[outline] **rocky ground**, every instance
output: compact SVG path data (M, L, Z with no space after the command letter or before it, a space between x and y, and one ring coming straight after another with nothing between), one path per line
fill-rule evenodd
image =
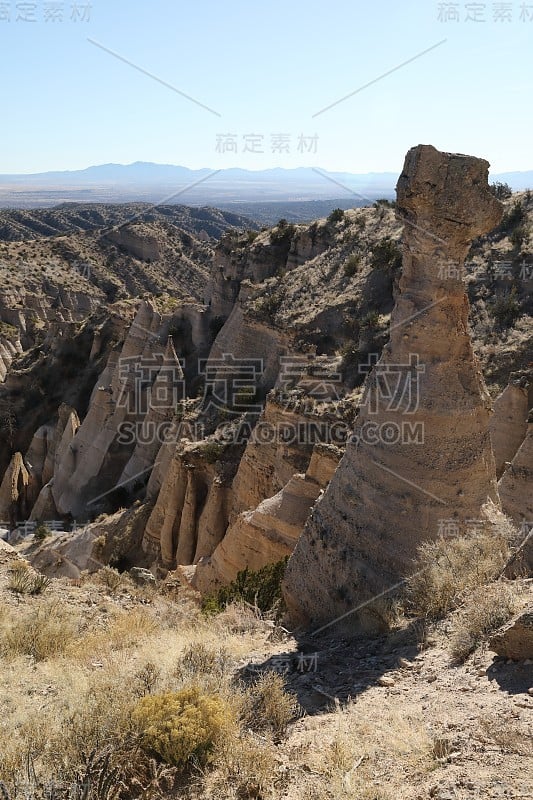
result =
M124 714L140 696L195 682L227 692L234 698L264 672L281 674L287 692L298 700L281 730L257 727L261 715L238 735L235 753L221 752L208 770L191 770L185 782L173 773L165 789L162 769L149 778L138 764L140 787L134 797L256 798L394 800L399 797L415 800L469 800L507 798L524 800L530 796L532 757L533 668L530 661L509 661L495 655L485 640L463 664L454 663L449 649L455 623L454 613L433 626L399 615L385 634L349 641L331 629L315 636L296 637L246 606L233 606L214 618L201 615L194 595L172 582L137 587L129 577L106 572L77 582L55 580L36 597L13 592L13 569L21 557L0 543L0 641L2 716L0 723L0 775L12 800L28 796L35 798L55 781L57 797L64 780L82 772L92 747L115 746L118 764ZM210 675L209 654L224 651L223 676ZM532 599L531 580L515 585L520 607ZM192 648L198 655L183 673L183 655ZM131 795L98 794L94 785L92 799Z

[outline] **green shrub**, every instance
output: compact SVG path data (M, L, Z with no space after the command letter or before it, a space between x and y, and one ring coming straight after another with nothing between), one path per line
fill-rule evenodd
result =
M260 296L255 302L255 310L258 315L270 322L274 322L275 317L281 303L281 295L276 291Z
M520 314L520 305L517 297L517 293L514 287L510 293L499 293L494 300L488 304L488 309L490 313L499 326L503 328L508 328L513 326Z
M296 230L295 225L287 223L286 219L281 219L278 224L271 232L270 238L271 244L288 249Z
M366 225L366 218L364 214L359 214L356 218L354 222L354 224L356 228L359 232L361 232L365 229Z
M523 224L527 221L527 213L524 207L520 201L516 201L509 210L504 213L499 228L501 232L509 234L515 229Z
M510 186L506 183L497 181L489 185L489 189L494 196L500 200L504 200L509 199L512 195L512 190Z
M344 273L347 277L351 277L356 274L361 263L361 256L357 254L354 254L349 257L345 263L344 268Z
M402 261L402 254L397 242L388 237L384 237L372 248L371 264L373 268L382 270L388 273L392 273L401 267Z
M51 535L51 530L45 525L41 522L36 528L33 533L35 541L42 542Z
M202 765L209 761L213 750L231 724L232 716L229 706L219 695L205 693L195 686L178 691L149 695L140 699L132 713L132 719L139 729L143 748L150 754L154 754L165 763L184 769L192 760Z
M257 606L262 612L275 611L280 615L282 607L282 601L281 582L285 573L288 557L280 561L265 566L257 571L250 571L246 568L238 573L237 578L230 584L219 589L215 595L206 596L202 603L202 608L205 613L218 613L232 602L245 602Z
M368 312L361 318L360 323L360 327L363 329L375 329L379 326L379 322L380 316L378 311L373 310Z
M220 442L214 441L208 441L201 447L201 452L205 460L208 464L212 464L216 462L220 459L223 454L225 450L225 444Z
M331 212L327 218L327 222L330 224L336 224L344 219L345 213L342 209L336 208Z
M526 225L520 225L513 230L509 236L510 242L517 251L521 250L523 245L529 240L530 232Z

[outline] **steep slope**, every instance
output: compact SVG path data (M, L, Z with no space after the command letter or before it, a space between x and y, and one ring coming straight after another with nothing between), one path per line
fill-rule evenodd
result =
M197 208L181 205L155 205L147 203L106 204L100 203L88 204L68 203L46 209L22 210L16 209L0 209L0 241L15 241L36 239L67 234L113 228L127 224L132 220L140 219L146 223L168 223L199 238L207 236L217 239L229 228L256 229L256 224L246 217L239 214L208 207Z
M389 202L333 214L310 225L280 225L260 232L227 232L216 247L159 222L140 221L117 230L3 245L28 269L5 294L2 335L12 343L4 358L6 381L0 388L1 437L0 474L18 452L38 496L9 509L13 517L84 522L142 502L142 562L166 569L183 566L187 580L209 592L247 566L259 567L289 553L342 455L357 416L365 415L364 380L389 339L397 343L400 329L391 328L391 313L400 282L402 223ZM505 389L513 372L526 376L533 353L529 265L533 260L526 232L533 212L531 198L525 194L508 200L503 222L487 235L476 239L466 261L464 275L472 305L473 344L493 399ZM454 380L443 378L432 418L451 419L442 408L446 391L464 398L482 382L470 370L472 355L466 332L468 307L457 293L458 281L441 253L436 262L442 273L435 278L452 291L450 301L437 304L428 317L437 322L443 337L434 345L441 357L450 351L449 326L457 336L453 356L464 361ZM490 414L490 398L485 394L481 409L472 404L472 417L482 428ZM509 258L512 281L496 276L497 258ZM51 276L42 272L52 253L65 267ZM522 423L509 418L503 423L517 432L512 445L518 447ZM415 304L434 291L430 282L408 301ZM120 517L108 534L120 542ZM71 551L86 553L91 536ZM120 545L106 555L121 563ZM457 432L469 426L459 418Z

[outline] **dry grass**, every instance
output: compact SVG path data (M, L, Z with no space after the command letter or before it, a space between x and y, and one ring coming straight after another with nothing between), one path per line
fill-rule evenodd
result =
M241 771L244 784L252 784L267 762L268 746L263 759L251 755L254 741L239 719L243 705L244 689L232 683L232 664L267 638L272 627L257 619L244 622L245 633L234 633L235 619L230 614L227 626L223 615L209 621L186 599L176 604L158 595L150 602L117 595L103 599L92 584L68 588L68 597L60 602L37 597L3 608L0 614L0 682L0 773L12 800L19 800L30 790L37 796L37 784L65 786L83 782L83 776L91 775L94 785L86 800L115 800L141 797L162 799L181 779L183 765L165 764L162 756L145 750L134 712L143 698L189 691L193 685L202 696L217 697L225 720L236 720L228 726L222 742L216 736L210 747L210 764L204 775L190 775L198 797L211 776L222 786L229 775ZM112 778L117 794L103 796ZM240 767L238 754L242 743L243 755ZM57 592L54 581L50 594ZM11 680L15 669L18 680Z
M508 583L502 581L480 587L471 594L456 615L453 621L453 631L451 641L451 650L453 658L461 664L481 643L488 636L510 619L517 607L517 599L516 590Z
M299 706L294 696L286 691L284 678L280 675L272 672L267 672L262 675L244 692L241 713L242 718L246 727L256 731L269 732L277 737L284 735L289 725L297 716L299 712Z
M439 619L458 606L469 593L493 580L505 566L510 554L510 544L514 531L505 525L501 525L488 532L451 539L440 539L434 542L426 542L420 547L418 560L413 575L408 579L407 590L408 598L415 613L434 619Z
M26 561L21 560L14 562L9 571L9 575L7 588L17 594L39 595L43 593L50 584L50 579L44 575L35 571Z
M411 782L415 784L434 767L433 743L418 709L410 708L379 708L364 699L337 711L333 725L317 734L316 741L293 754L306 779L300 796L306 800L398 800L398 786Z
M79 634L80 619L55 602L51 601L41 604L19 609L16 613L5 613L0 623L0 655L7 660L12 660L20 656L29 656L36 661L40 661L62 655L76 640Z
M219 750L216 768L204 776L193 788L194 796L201 800L211 800L216 797L222 800L268 800L283 796L281 791L287 784L279 770L280 759L275 747L269 740L255 736L248 731L232 738Z
M483 735L500 747L505 755L515 754L519 756L531 758L531 730L527 720L518 720L512 711L506 711L497 715L485 714L480 720L480 725Z

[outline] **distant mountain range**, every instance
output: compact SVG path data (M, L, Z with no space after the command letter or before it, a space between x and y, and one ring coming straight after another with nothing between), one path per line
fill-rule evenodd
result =
M0 207L39 208L66 202L105 203L140 201L145 202L185 203L189 205L216 205L243 202L305 202L343 197L354 205L363 205L382 197L393 197L398 175L392 172L357 174L304 168L288 169L278 168L256 171L234 168L219 170L202 169L192 170L185 167L142 162L137 162L129 165L109 164L89 167L83 170L14 175L0 175ZM517 190L533 187L533 170L490 175L492 181L504 181Z

